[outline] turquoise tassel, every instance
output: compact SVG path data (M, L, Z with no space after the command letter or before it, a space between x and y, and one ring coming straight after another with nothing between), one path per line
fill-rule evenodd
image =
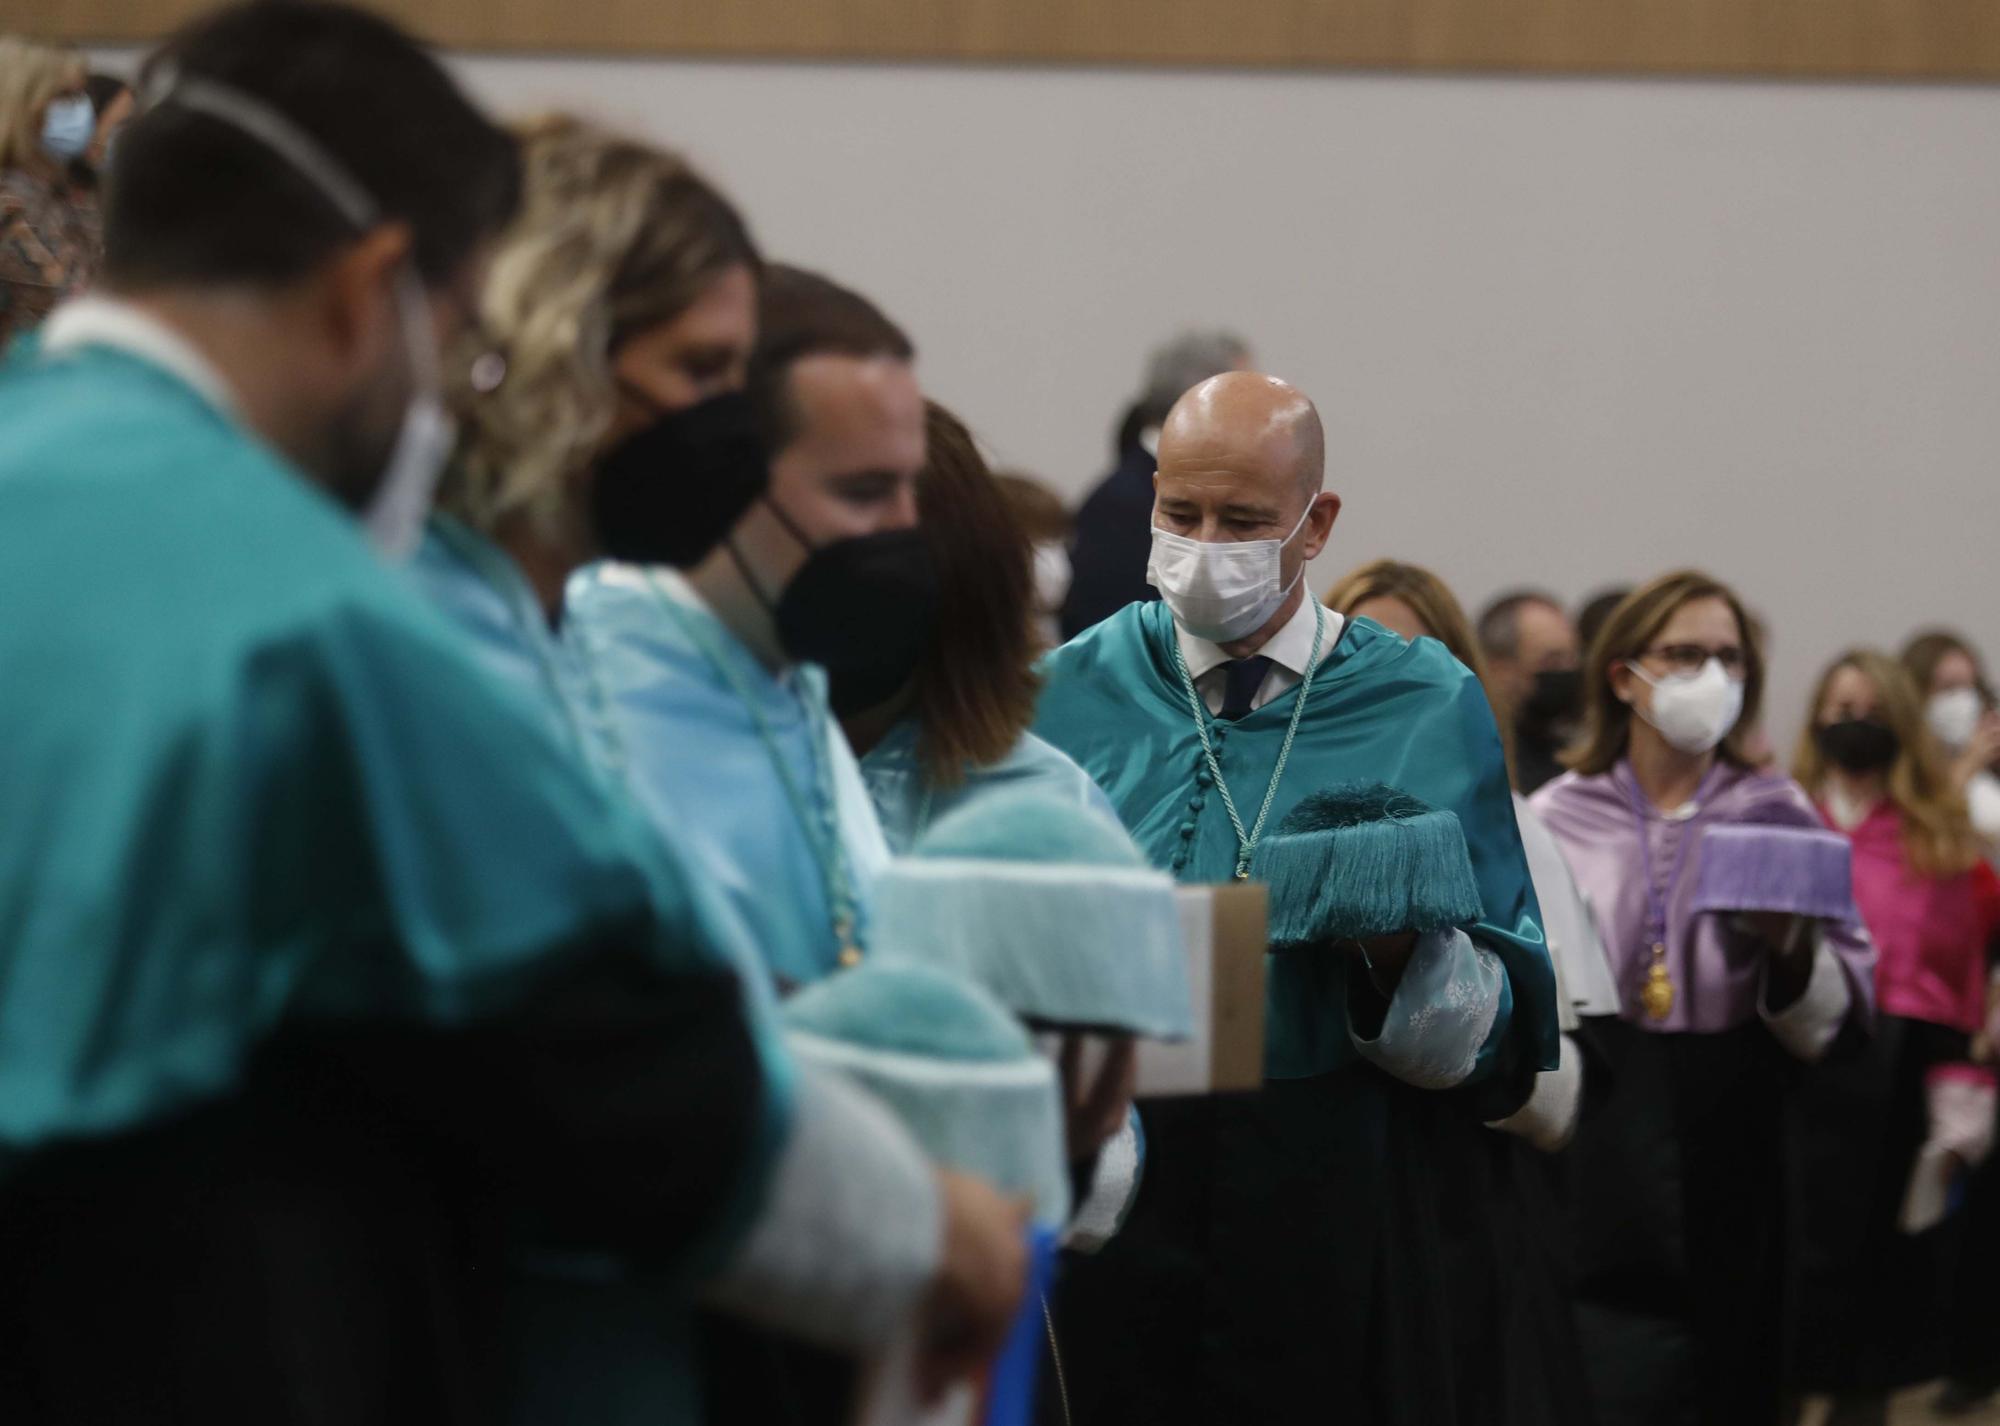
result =
M1420 933L1481 920L1482 901L1458 818L1387 785L1355 783L1304 798L1257 851L1252 874L1269 885L1270 941L1274 950L1415 931Z

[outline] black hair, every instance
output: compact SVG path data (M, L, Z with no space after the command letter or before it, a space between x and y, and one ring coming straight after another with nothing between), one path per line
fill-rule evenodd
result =
M103 114L121 94L128 92L130 87L124 79L100 72L92 72L86 75L84 91L91 100L96 117L101 121Z
M384 221L404 221L412 230L416 266L427 284L442 286L511 218L519 202L522 173L514 141L472 106L435 58L396 26L361 9L313 0L264 0L220 10L183 28L147 61L138 85L144 107L125 128L105 207L105 277L118 290L233 284L279 285L299 279L360 234L316 183L262 141L215 117L173 101L145 104L162 68L215 81L275 109L315 143L371 196Z
M773 453L783 450L798 434L797 414L790 400L787 379L792 364L808 356L829 354L914 360L915 348L906 334L868 300L818 274L773 263L765 269L760 295L759 338L749 371L748 392L765 447Z

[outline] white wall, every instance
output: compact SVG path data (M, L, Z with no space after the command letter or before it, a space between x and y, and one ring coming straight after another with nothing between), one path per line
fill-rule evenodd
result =
M1502 587L1532 581L1570 597L1686 562L1711 567L1770 619L1777 659L1773 731L1787 748L1817 664L1849 641L1896 642L1917 622L1952 620L2000 659L2000 486L2000 90L1523 79L816 66L470 58L462 71L500 109L569 106L684 146L742 201L772 254L818 266L875 296L916 335L927 387L965 415L998 454L1079 495L1106 465L1110 425L1134 389L1144 348L1186 323L1226 323L1252 338L1264 363L1314 396L1330 426L1330 482L1348 504L1318 579L1380 554L1435 567L1473 608Z

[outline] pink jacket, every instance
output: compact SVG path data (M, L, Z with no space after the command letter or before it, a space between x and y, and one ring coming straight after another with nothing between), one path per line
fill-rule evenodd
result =
M1973 870L1946 878L1922 877L1908 867L1904 854L1900 811L1882 802L1849 835L1853 845L1853 880L1856 901L1877 945L1877 999L1882 1012L1977 1033L1985 1021L1987 948L2000 922L2000 879L1983 860Z

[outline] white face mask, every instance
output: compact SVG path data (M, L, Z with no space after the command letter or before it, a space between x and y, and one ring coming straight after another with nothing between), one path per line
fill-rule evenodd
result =
M1036 542L1033 552L1033 577L1035 606L1039 612L1056 613L1061 607L1072 583L1072 566L1067 548L1061 542Z
M1303 528L1314 506L1310 502L1291 532L1282 539L1206 542L1154 528L1146 581L1160 592L1181 628L1197 637L1217 644L1242 640L1265 624L1289 596L1304 574L1304 563L1289 583L1281 583L1281 552Z
M422 282L412 260L396 280L395 299L400 330L408 353L412 387L398 435L377 488L363 513L363 523L376 547L390 559L401 560L415 550L429 513L438 480L454 446L456 431L444 404L439 353ZM231 125L275 152L323 193L361 233L376 227L382 219L376 200L318 142L271 106L230 86L205 78L185 77L163 68L148 88L147 106L173 102Z
M1976 688L1968 686L1939 692L1931 697L1926 708L1927 722L1933 734L1949 749L1961 749L1970 743L1984 710L1982 700Z
M1633 711L1655 728L1669 744L1688 754L1704 754L1719 745L1735 727L1743 707L1744 685L1729 675L1719 660L1710 658L1698 673L1655 680L1634 662L1626 666L1654 690L1650 713L1633 703Z
M412 391L381 481L363 516L365 527L379 550L390 559L399 562L414 553L422 535L439 479L455 445L457 431L444 403L435 334L422 289L413 269L406 269L397 286L398 313L411 364Z

